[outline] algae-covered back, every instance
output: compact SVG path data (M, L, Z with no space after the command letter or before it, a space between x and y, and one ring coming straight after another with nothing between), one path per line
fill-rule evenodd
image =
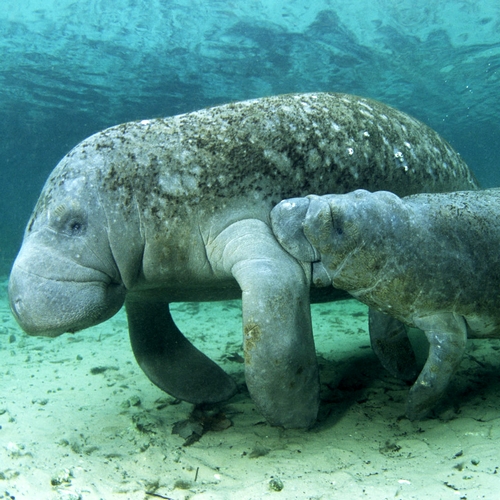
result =
M263 203L267 208L290 196L344 192L358 186L373 190L389 188L401 196L419 191L437 191L475 188L477 184L461 157L435 132L422 123L395 109L375 101L345 94L313 93L281 95L223 105L172 117L131 122L115 126L93 135L78 145L62 160L49 179L45 188L45 199L50 199L53 188L78 176L94 175L107 194L115 193L121 206L128 207L134 202L160 221L188 209L212 211L223 207L231 199L247 199L249 203Z

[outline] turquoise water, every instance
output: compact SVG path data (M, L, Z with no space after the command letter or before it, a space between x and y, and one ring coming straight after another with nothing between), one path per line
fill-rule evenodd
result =
M495 163L500 142L500 4L495 0L439 0L404 0L396 2L388 0L250 1L85 0L3 0L0 12L0 101L1 113L0 170L2 181L0 189L0 272L6 273L19 246L25 224L48 173L70 148L90 134L115 123L141 118L172 115L220 103L287 92L318 91L340 91L376 98L418 117L441 133L463 156L485 186L500 185L500 171Z
M369 347L366 307L353 300L313 306L313 322L321 375L322 401L319 422L314 431L284 431L266 424L245 390L241 346L241 303L175 304L174 319L196 345L228 370L238 383L241 392L222 409L233 426L207 431L199 442L185 448L184 437L171 431L190 416L193 406L171 399L150 383L132 357L124 312L90 330L53 339L25 336L16 325L8 307L6 277L19 246L26 222L47 176L62 156L81 140L100 129L125 121L178 114L225 102L290 92L335 91L373 97L413 115L440 132L462 155L485 187L500 185L497 151L500 145L500 3L496 0L182 0L2 0L0 7L0 176L0 348L2 391L0 395L0 498L81 499L146 498L252 499L280 495L269 487L276 477L285 484L281 499L351 498L494 498L498 491L500 341L472 341L448 393L430 419L412 423L403 417L408 388L383 370ZM414 331L420 364L426 356L426 346Z

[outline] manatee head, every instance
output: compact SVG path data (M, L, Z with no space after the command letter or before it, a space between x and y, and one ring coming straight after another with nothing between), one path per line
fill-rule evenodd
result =
M357 190L349 194L319 196L311 195L307 197L285 200L275 207L271 214L272 228L280 244L297 259L306 262L313 262L313 282L316 274L326 273L332 285L350 291L368 288L374 285L378 280L381 272L390 264L392 243L409 219L401 199L392 193L382 191L373 193L363 190Z
M74 332L101 322L115 314L124 302L125 290L109 242L107 217L101 202L97 185L95 169L76 164L66 157L56 168L47 181L26 229L22 246L13 266L9 282L9 297L11 309L21 328L30 334L37 335L56 336L65 332Z

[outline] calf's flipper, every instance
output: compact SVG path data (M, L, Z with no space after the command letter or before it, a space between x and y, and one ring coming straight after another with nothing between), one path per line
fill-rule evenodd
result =
M400 321L386 314L371 308L369 309L369 329L371 346L384 368L397 378L407 381L414 381L417 373L416 359L413 349L407 334L407 327Z
M465 350L467 335L467 330L465 320L453 313L442 313L415 320L416 326L424 331L430 344L428 358L417 380L411 389L407 403L406 414L411 421L423 418L445 392L449 382L459 365Z

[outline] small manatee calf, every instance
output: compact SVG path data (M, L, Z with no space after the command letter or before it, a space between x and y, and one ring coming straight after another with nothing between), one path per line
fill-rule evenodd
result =
M275 96L219 106L169 118L137 121L111 127L84 140L62 159L48 179L26 229L22 247L12 269L9 284L10 307L21 327L30 334L53 336L81 330L109 319L125 304L131 342L136 359L151 381L173 396L195 404L220 402L234 395L236 384L219 366L203 354L178 330L170 314L169 303L179 301L207 301L242 298L243 336L246 382L254 403L271 424L286 427L310 427L315 421L319 403L318 370L310 317L310 269L289 255L277 242L270 228L270 209L285 197L350 191L357 188L390 189L402 196L418 192L476 188L476 181L458 154L429 127L396 110L372 100L344 94L317 93ZM224 346L224 339L212 339Z
M454 192L443 194L419 194L401 198L390 192L370 192L363 190L341 195L311 196L282 201L271 213L272 226L279 242L296 258L303 261L313 262L313 279L347 291L370 307L370 331L372 346L386 368L402 378L411 378L416 366L404 324L424 330L430 345L427 361L411 390L407 404L407 414L410 419L422 419L442 395L459 364L465 349L467 336L474 338L500 338L500 189Z

